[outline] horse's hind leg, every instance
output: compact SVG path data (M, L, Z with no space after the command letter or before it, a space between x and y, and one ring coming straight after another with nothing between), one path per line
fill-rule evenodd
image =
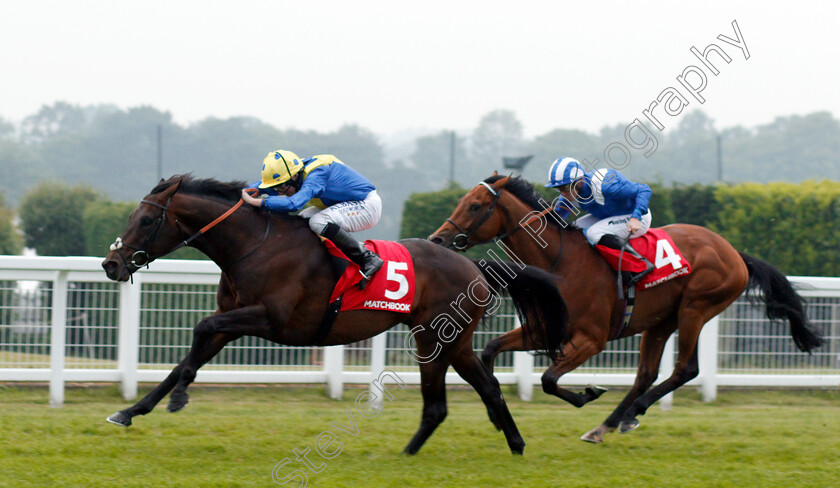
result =
M493 423L504 431L509 447L514 454L523 454L525 443L520 434L510 413L502 394L498 381L481 362L472 350L471 344L467 343L459 352L454 359L452 364L455 369L478 393L490 412Z
M421 389L424 404L420 427L403 451L408 454L416 454L425 442L447 415L445 384L445 375L448 364L435 361L427 363L420 364L421 382Z
M695 314L681 313L681 324L678 342L678 358L673 372L670 377L635 400L623 414L619 427L620 432L624 433L634 430L639 424L636 415L644 415L650 406L662 397L678 388L697 376L699 372L697 341L700 330L706 321L698 314L694 320ZM691 326L685 328L686 316L690 315L694 318L690 320Z
M674 327L660 327L655 330L648 330L642 334L640 349L640 361L635 382L624 398L612 413L601 425L581 436L581 440L594 443L602 443L604 435L615 430L631 405L651 387L658 375L660 362L665 344Z

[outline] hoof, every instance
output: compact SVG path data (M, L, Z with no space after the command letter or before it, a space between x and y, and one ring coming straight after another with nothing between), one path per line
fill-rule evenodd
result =
M515 447L511 447L511 450L512 454L521 456L524 455L524 449L525 445L523 443L523 445Z
M113 424L121 426L126 427L130 426L132 424L131 417L127 415L121 411L119 411L106 418L106 422L107 421Z
M637 429L640 423L636 418L626 421L622 421L619 425L619 432L623 434L623 433L627 433Z
M170 401L167 407L167 412L174 413L179 411L186 407L188 403L188 397L185 393L184 395L174 395L170 397Z
M596 444L602 444L604 441L604 435L615 430L614 428L606 426L602 424L583 435L579 438L583 441Z
M603 435L596 429L591 430L593 431L588 432L580 437L581 440L587 442L597 444L603 443Z
M590 401L595 400L608 391L605 387L594 385L593 386L587 387L585 391L588 396L590 397Z

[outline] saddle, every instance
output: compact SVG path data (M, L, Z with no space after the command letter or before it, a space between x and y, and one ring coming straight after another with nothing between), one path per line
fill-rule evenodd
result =
M654 270L636 284L635 289L648 289L662 283L691 272L691 266L668 234L660 228L653 228L640 237L631 239L629 243L638 253L654 264ZM646 265L629 253L599 245L594 246L617 272L622 272L622 276L646 270ZM621 269L619 269L619 259L621 263Z

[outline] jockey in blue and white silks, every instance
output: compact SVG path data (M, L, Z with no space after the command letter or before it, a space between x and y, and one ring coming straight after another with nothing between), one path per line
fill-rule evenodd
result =
M297 215L309 219L309 225L313 232L330 240L351 260L360 266L360 270L365 279L369 279L385 264L379 257L352 237L349 233L371 229L381 219L382 203L375 187L367 178L343 163L333 155L319 155L305 159L299 158L294 152L283 150L270 152L263 161L262 180L246 187L242 194L243 200L252 205L266 208L271 211L286 212L300 211ZM257 188L260 194L268 195L265 199L253 198L245 190ZM312 206L301 210L307 203Z
M565 221L572 212L579 213L579 209L589 213L575 221L575 226L581 228L591 245L602 245L616 249L624 249L647 264L647 269L632 278L632 282L637 282L653 270L653 264L640 255L627 243L630 238L638 237L646 233L650 227L651 219L649 204L652 192L648 185L631 181L615 169L599 169L592 173L586 173L580 163L573 158L563 157L556 160L549 170L549 183L544 186L555 188L561 193L554 208Z

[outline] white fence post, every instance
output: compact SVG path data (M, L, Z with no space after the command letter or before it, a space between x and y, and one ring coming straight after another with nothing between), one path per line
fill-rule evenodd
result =
M702 329L699 339L699 360L700 376L702 383L702 391L703 401L710 402L716 399L717 389L719 330L719 316L714 316Z
M381 392L373 383L385 369L386 343L386 336L387 332L383 332L378 335L373 337L372 341L371 362L371 377L370 386L371 402L373 406L378 407L383 401L383 396Z
M514 374L517 379L518 395L524 401L531 401L533 396L533 384L534 358L528 351L515 351L513 354L513 368ZM522 327L518 315L514 315L515 327Z
M344 345L338 345L336 346L328 346L323 348L324 364L324 369L326 376L326 380L327 392L330 397L336 400L340 400L342 396L343 384L343 371Z
M53 281L51 317L51 337L50 358L51 372L49 385L50 407L62 407L64 398L64 376L67 306L68 280L68 271L59 271Z
M124 399L131 400L137 398L138 384L138 369L139 337L142 279L141 274L134 274L135 285L125 282L120 284L120 299L118 341L118 367L122 379L121 388Z
M668 339L665 345L660 363L660 371L658 383L671 376L675 366L674 354L675 350L675 339L676 335L672 334ZM660 408L666 411L671 409L673 405L673 391L664 396L660 400Z

